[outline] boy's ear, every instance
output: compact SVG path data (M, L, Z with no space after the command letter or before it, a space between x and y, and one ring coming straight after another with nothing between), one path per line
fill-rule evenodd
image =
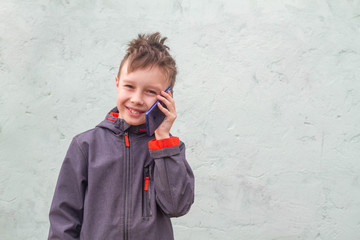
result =
M115 77L116 83L116 87L120 86L119 85L119 81L118 76Z

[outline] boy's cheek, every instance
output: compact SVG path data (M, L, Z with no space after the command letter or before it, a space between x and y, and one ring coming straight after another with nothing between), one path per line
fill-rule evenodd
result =
M157 100L157 97L155 97L153 98L147 99L146 103L147 107L147 110L149 110L154 104Z

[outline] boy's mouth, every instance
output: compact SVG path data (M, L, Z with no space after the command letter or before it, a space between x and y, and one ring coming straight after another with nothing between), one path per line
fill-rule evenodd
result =
M135 115L136 116L140 115L144 113L145 112L137 109L127 107L128 111L132 114L130 115Z
M139 114L139 112L131 109L129 109L131 113L135 114Z

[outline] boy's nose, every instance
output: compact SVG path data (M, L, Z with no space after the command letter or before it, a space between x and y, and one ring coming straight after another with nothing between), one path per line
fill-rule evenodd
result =
M138 92L137 92L133 94L130 100L131 102L132 103L138 105L142 105L143 103L142 93Z

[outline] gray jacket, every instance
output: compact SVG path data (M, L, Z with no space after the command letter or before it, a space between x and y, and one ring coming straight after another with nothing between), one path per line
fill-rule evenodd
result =
M60 171L49 215L50 221L49 239L71 240L75 239L92 240L146 240L173 240L173 232L170 217L178 217L187 213L194 200L194 175L185 158L185 145L175 137L158 141L146 134L146 126L130 126L124 120L117 118L118 114L115 107L98 126L73 138Z

